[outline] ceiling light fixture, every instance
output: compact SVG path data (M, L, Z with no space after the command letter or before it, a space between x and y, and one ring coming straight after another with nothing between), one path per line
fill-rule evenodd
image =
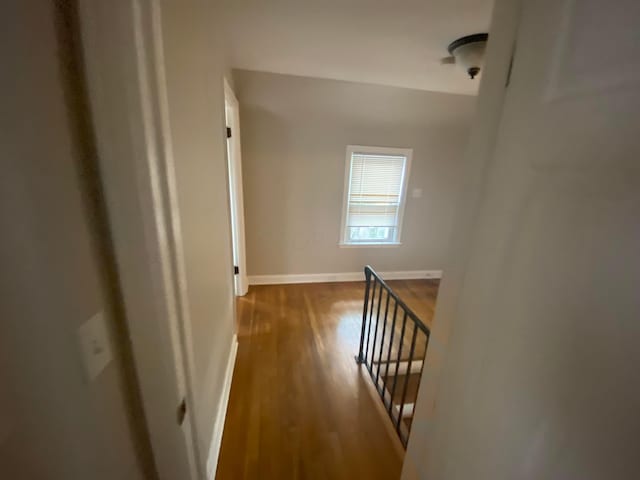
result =
M450 43L448 47L449 57L446 57L441 60L441 64L456 64L462 66L472 80L479 74L483 64L485 50L488 37L488 33L478 33L462 37Z

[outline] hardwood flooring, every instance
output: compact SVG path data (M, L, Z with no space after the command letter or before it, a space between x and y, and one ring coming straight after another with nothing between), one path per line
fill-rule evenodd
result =
M394 480L401 477L402 452L381 409L381 400L374 396L368 372L355 363L360 337L364 282L253 286L247 295L237 299L238 336L239 344L217 475L218 480L268 479L341 479ZM430 326L439 282L430 280L388 281L404 301Z

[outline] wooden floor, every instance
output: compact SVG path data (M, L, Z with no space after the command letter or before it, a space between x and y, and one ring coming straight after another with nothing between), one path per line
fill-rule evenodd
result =
M344 283L253 286L247 296L238 299L238 350L217 475L219 480L260 479L367 479L394 480L401 477L402 454L377 403L381 400L373 396L368 373L353 361L359 345L364 283ZM437 292L437 281L426 280L388 282L404 301L430 326Z

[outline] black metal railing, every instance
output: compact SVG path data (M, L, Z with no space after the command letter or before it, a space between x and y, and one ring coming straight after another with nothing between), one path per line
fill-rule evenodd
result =
M366 282L359 353L356 357L357 362L366 366L374 385L397 432L402 443L406 447L410 431L418 385L420 380L430 333L429 329L405 303L369 265L364 270ZM411 388L412 399L407 396Z

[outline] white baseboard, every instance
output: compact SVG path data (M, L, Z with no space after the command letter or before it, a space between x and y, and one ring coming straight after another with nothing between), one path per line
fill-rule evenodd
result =
M238 345L237 339L237 335L234 334L225 374L224 384L221 399L216 416L209 452L206 464L207 476L208 480L213 480L216 474L220 451L227 409L230 393Z
M344 273L299 274L265 275L254 275L248 277L250 285L292 284L301 283L351 282L352 281L364 281L364 272L348 272ZM442 278L442 270L418 270L414 271L403 271L377 272L385 280L431 279L437 279Z

